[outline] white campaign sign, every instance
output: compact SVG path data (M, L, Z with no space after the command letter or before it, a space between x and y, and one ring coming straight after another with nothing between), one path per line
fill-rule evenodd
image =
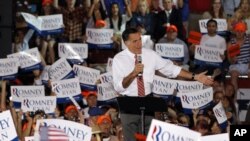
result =
M45 66L41 74L41 78L42 82L44 82L48 83L49 77L49 73L48 73L51 66L50 65L46 65L48 66Z
M49 70L49 75L52 80L59 80L63 79L69 75L72 71L72 69L70 65L65 58L62 58L60 59L51 65L50 69Z
M201 141L229 141L229 133L225 133L223 134L219 134L206 136L202 136L200 140Z
M32 111L34 112L38 110L42 110L46 113L53 113L55 112L56 104L56 97L54 96L42 96L38 97L30 97L22 98L22 101L21 108L23 112Z
M34 141L34 136L28 136L30 137L25 137L25 141Z
M178 98L179 97L180 97L182 105L183 108L192 109L197 109L207 105L208 104L213 100L213 90L211 86L210 88L209 88L202 90L192 92L182 93L183 92L177 93Z
M88 43L97 44L109 44L113 43L112 39L111 39L113 36L113 29L94 29L88 28L86 29L87 41Z
M100 71L98 70L83 66L75 65L73 66L73 70L78 78L79 78L80 83L91 85L95 85L96 82L99 77L100 73Z
M100 78L101 83L113 83L113 79L112 72L106 72L108 73L104 73L99 76Z
M40 54L37 48L34 48L20 52L8 55L7 57L10 58L16 58L19 62L20 66L22 69L34 66L40 63L41 63L41 61Z
M196 132L185 127L183 127L172 124L165 122L160 121L153 119L150 126L149 133L148 133L146 141L199 141L199 139L201 136L202 135L198 132Z
M221 102L219 102L213 109L214 114L219 124L221 124L227 121L227 117L224 109Z
M182 93L187 92L192 92L200 90L204 89L203 88L203 84L197 81L189 81L175 80L177 84L177 88L178 92L184 92Z
M27 23L33 26L39 33L43 31L56 30L60 29L64 27L63 22L63 18L62 14L58 14L46 16L40 16L36 17L28 13L25 13L23 12L21 13Z
M228 29L227 23L226 19L214 19L217 21L217 25L218 25L217 31L227 31ZM207 21L210 19L206 19L202 20L199 20L199 25L201 34L202 33L207 33Z
M115 91L112 83L102 83L104 84L99 84L97 85L98 95L97 97L98 101L105 101L110 100L117 97L118 95L116 91Z
M18 136L17 135L16 130L11 114L9 110L8 111L4 111L0 113L0 140L3 141L10 141L14 140L16 141L18 140Z
M66 120L58 119L43 119L41 120L37 120L36 126L35 130L38 131L40 125L47 127L54 127L62 130L69 136L70 140L71 141L90 141L91 139L92 133L92 129L89 127L85 125L79 123Z
M0 78L5 77L3 76L7 76L16 75L18 73L18 69L19 63L17 59L15 58L7 58L3 59L0 59Z
M12 101L15 102L22 102L22 98L31 97L36 97L45 96L45 91L44 86L11 86L11 91Z
M174 91L174 88L175 90L177 85L176 81L166 78L165 78L155 75L153 79L152 88L152 92L156 94L163 95L172 95Z
M81 94L81 90L79 82L79 79L77 78L71 78L73 79L69 79L57 81L52 81L51 84L53 93L54 91L56 95L59 98L64 98L73 97L78 95Z
M113 59L112 58L108 58L106 69L107 72L112 72L112 65Z
M219 49L209 47L198 45L196 45L195 52L195 59L208 62L221 63L222 63L221 52L223 52Z
M183 58L184 56L184 46L179 44L173 44L161 43L157 43L155 47L155 49L158 54L163 57L172 59L173 57L173 59L176 58Z
M79 43L59 43L58 46L58 51L59 57L63 57L69 59L78 59L84 61L81 59L86 59L88 56L88 46L87 44Z

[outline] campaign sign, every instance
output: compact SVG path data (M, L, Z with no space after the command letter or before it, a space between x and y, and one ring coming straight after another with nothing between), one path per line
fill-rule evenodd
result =
M80 123L75 122L67 120L59 119L42 119L37 121L35 129L37 131L39 131L39 126L52 127L57 128L64 131L68 136L70 140L71 141L89 141L91 140L92 132L92 128Z
M112 83L105 83L101 84L98 84L97 86L97 90L98 94L97 99L99 101L105 101L113 99L117 97L118 96L116 91L115 91Z
M59 43L58 46L58 51L59 57L63 57L67 59L68 60L70 64L78 64L84 62L84 58L85 60L88 56L88 46L87 44L79 43Z
M112 72L106 72L108 73L104 73L99 76L101 78L99 78L102 84L103 83L113 83L113 79Z
M82 89L87 90L96 90L96 84L98 77L99 79L100 71L95 69L89 68L84 66L74 65L73 68L73 70L76 75L79 79L80 84Z
M184 113L190 113L192 109L203 109L210 105L213 99L213 91L212 87L208 88L203 90L187 92L186 93L180 92L177 93L177 96L180 97L183 109L184 108Z
M220 49L214 48L198 45L196 45L195 52L195 64L205 64L213 66L217 66L217 67L221 66L221 65L223 61L221 57L221 53L222 51Z
M29 137L25 137L25 141L35 141L34 138L34 136L27 136Z
M8 110L9 111L4 111L0 113L0 141L19 141L16 131L15 125L14 124L10 111Z
M30 72L34 70L41 69L42 65L41 66L41 61L40 54L37 48L34 48L20 52L8 55L7 57L10 58L16 58L18 61L20 65L21 71L24 72Z
M11 92L12 100L14 104L15 108L20 108L21 106L22 98L32 97L36 97L45 96L45 91L44 86L11 86Z
M177 91L180 92L184 93L185 92L192 92L196 91L204 89L203 88L203 83L201 83L197 81L189 81L175 80L177 84Z
M111 38L113 37L113 33L114 33L113 29L97 29L87 28L86 31L88 47L91 48L95 48L108 49L112 49L113 47L113 42Z
M49 70L49 75L52 80L59 80L73 78L75 74L74 73L72 70L71 66L70 65L65 58L62 58L60 59L51 65L50 69Z
M201 141L229 141L229 134L228 133L224 133L222 134L210 135L206 136L202 136L200 140Z
M152 92L158 95L172 95L177 85L176 81L175 81L171 79L165 78L155 75L153 79L152 88Z
M108 58L106 69L107 72L112 72L112 67L113 59L112 58Z
M48 66L45 66L41 74L41 78L42 84L47 85L48 85L49 77L49 73L48 73L51 66L50 65L46 65Z
M34 112L38 110L42 110L46 113L53 113L55 112L56 104L56 97L54 96L40 96L38 97L28 97L22 98L21 108L23 112L32 111Z
M82 99L81 90L78 78L73 78L71 79L61 80L57 81L53 81L51 82L52 90L56 95L57 97L57 103L61 103L70 102L72 101L68 98L71 97L72 97L78 101Z
M217 21L217 25L218 25L217 31L221 32L222 31L227 31L228 29L227 23L226 19L213 19ZM202 33L207 33L207 21L210 19L206 19L202 20L199 20L199 25L201 34Z
M179 44L173 44L161 43L157 43L155 49L156 51L161 57L175 61L183 61L184 57L184 46Z
M198 132L196 132L185 127L183 127L165 122L153 119L150 126L149 133L148 133L146 141L199 141L201 134Z
M62 14L58 14L45 16L40 16L36 17L28 13L25 13L23 12L21 13L25 20L27 22L29 27L37 31L40 35L44 36L54 34L58 34L63 32L64 25L63 24L63 18Z
M249 92L250 94L250 89L248 88L239 88L237 92L237 101L239 112L239 120L244 122L246 119L247 112L249 108L250 104L250 97Z
M220 125L221 128L225 129L227 125L227 117L223 106L221 102L219 102L213 109L214 114L217 120Z
M0 80L11 80L15 79L18 73L19 62L18 61L16 58L6 58L4 59L0 59Z

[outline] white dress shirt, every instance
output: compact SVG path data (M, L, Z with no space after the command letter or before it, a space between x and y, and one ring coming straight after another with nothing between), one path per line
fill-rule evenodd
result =
M153 81L153 77L155 73L156 70L158 70L162 73L171 78L177 77L181 70L181 67L174 65L172 61L165 59L161 58L155 51L148 49L142 48L142 55L141 53L142 60L142 64L144 64L143 77L145 90L145 94L147 95L151 93L151 85ZM127 49L126 49L114 56L112 67L113 75L114 89L119 93L123 95L132 96L138 96L137 79L134 79L132 83L127 87L129 88L124 88L122 84L123 79L129 75L134 69L135 65L135 54L134 54Z

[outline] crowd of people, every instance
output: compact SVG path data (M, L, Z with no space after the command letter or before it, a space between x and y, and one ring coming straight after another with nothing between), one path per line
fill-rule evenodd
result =
M236 98L239 76L250 76L250 28L250 0L207 0L203 1L189 0L120 0L109 2L110 6L105 6L104 2L100 0L42 0L34 1L30 0L20 1L16 0L16 6L15 25L12 49L12 53L15 53L38 47L42 60L42 67L38 70L34 70L28 73L19 73L15 80L1 80L1 98L0 109L2 112L10 109L19 139L23 141L26 136L34 136L34 131L37 119L54 118L69 120L92 127L93 132L92 141L97 140L97 135L101 137L103 141L113 141L134 140L135 137L127 138L134 135L138 127L138 117L133 117L135 122L129 123L125 120L133 116L119 113L119 108L116 102L103 104L98 102L98 93L97 89L92 90L82 89L82 100L76 102L80 105L80 109L72 103L57 104L54 114L47 114L41 110L23 113L21 110L17 110L10 99L11 95L10 87L16 85L45 85L45 96L56 95L51 89L50 83L47 85L42 84L41 75L44 69L48 65L52 65L59 59L58 52L58 43L87 43L86 29L113 29L114 33L112 39L113 43L111 49L93 48L88 48L88 58L80 65L99 70L103 73L107 72L106 67L109 58L114 58L112 67L114 89L117 91L117 96L137 96L137 88L136 79L139 74L143 73L145 89L143 96L149 95L152 96L152 91L149 85L155 75L189 81L194 80L204 83L205 85L213 87L213 104L206 110L193 109L191 114L185 114L180 102L167 101L166 112L156 112L146 120L156 119L192 129L204 135L227 133L231 124L242 124L243 122L239 120L239 111L236 106ZM26 12L38 16L43 16L57 14L62 14L63 18L64 29L63 33L51 35L41 36L27 24L21 15L20 12ZM203 45L210 48L220 50L219 58L223 61L220 66L214 66L210 64L197 64L195 61L195 56L197 45ZM166 44L177 44L183 46L184 54L184 59L180 61L162 58L155 52L157 43ZM225 110L228 124L226 128L221 128L213 113L212 106L221 102ZM208 19L206 25L207 33L202 35L199 44L188 42L189 34L190 31L200 32L199 27L199 20ZM218 23L216 19L226 19L228 29L222 32L218 32ZM232 46L239 45L239 53L235 55L231 56L229 50ZM142 54L142 60L135 63L134 55ZM126 125L136 124L133 131ZM151 36L147 41L143 41L142 36ZM230 80L226 80L226 75L231 75ZM98 79L96 85L102 82ZM130 133L126 132L130 129Z

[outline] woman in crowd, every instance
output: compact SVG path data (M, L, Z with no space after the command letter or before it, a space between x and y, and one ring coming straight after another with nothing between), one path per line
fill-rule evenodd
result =
M204 12L202 17L205 19L217 18L218 19L226 19L226 14L224 12L221 0L212 0L212 6L210 10L211 11L208 11Z

